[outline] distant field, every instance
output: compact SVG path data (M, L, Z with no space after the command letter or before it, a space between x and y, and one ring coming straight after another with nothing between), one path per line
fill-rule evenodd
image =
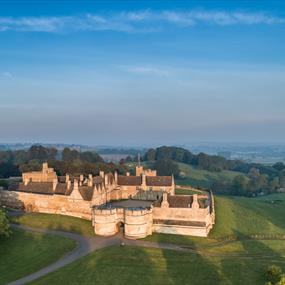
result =
M85 220L73 217L66 216L60 215L49 214L35 213L32 213L21 216L15 217L10 217L11 222L28 226L38 228L42 228L54 230L59 230L77 233L86 236L93 236L94 232L90 221Z
M75 247L75 242L67 238L37 233L25 232L18 230L13 230L13 235L9 238L0 238L0 284L6 284L11 281L18 279L36 271L57 260L67 252L71 250Z

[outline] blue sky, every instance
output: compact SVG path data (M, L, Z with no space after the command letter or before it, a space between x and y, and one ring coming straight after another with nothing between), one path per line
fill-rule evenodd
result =
M104 144L113 145L180 144L196 141L247 142L284 142L285 136L285 5L284 1L100 1L0 1L0 112L1 142L58 142L100 145Z

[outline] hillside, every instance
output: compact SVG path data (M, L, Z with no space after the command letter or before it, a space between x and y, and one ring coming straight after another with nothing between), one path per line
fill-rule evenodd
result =
M182 163L178 163L180 170L185 174L185 178L181 179L176 179L176 184L183 185L190 185L194 187L197 187L210 188L212 183L216 180L228 180L228 181L232 180L235 176L240 175L244 175L240 172L224 170L220 172L213 172L205 170L198 169L186 164Z
M234 197L216 196L215 200L216 216L216 224L213 231L211 233L210 237L215 238L230 235L245 236L253 234L285 234L285 222L284 218L285 210L285 194L275 194L256 198Z

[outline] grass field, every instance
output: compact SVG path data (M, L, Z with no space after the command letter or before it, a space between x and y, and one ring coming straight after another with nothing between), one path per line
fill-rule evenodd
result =
M271 248L265 243L261 243L254 241L256 246L241 244L242 252L253 255L245 257L241 254L227 257L221 255L197 254L185 253L168 250L144 248L124 247L112 247L101 250L91 254L73 263L30 284L33 284L106 284L112 284L116 285L123 284L186 284L196 285L231 284L251 284L260 285L265 283L263 272L267 265L273 263L281 265L284 269L284 258L271 251L276 246L271 244ZM256 253L261 251L268 256L259 257L258 262ZM282 249L284 253L285 248L283 244ZM251 248L256 249L251 253Z
M239 175L243 175L242 173L233 171L229 171L225 170L220 172L209 172L211 171L197 169L192 166L186 164L180 163L178 163L180 170L185 173L185 178L183 179L177 179L175 180L176 184L181 185L190 185L194 187L210 188L212 183L216 180L225 180L229 181L233 179L235 176Z
M73 217L58 215L49 214L35 213L31 213L23 216L10 217L11 222L28 226L38 228L42 228L55 230L59 230L77 233L86 236L94 236L94 231L90 221L85 220Z
M75 247L75 241L61 237L44 234L19 231L20 230L13 230L13 235L9 238L0 237L0 284L6 284L9 282L25 276L36 271L57 260L67 252L71 250Z
M215 238L228 235L245 236L253 234L285 234L285 221L284 217L285 211L285 194L275 194L258 198L234 197L226 197L216 196L215 200L216 216L216 224L213 231L211 232L210 237Z

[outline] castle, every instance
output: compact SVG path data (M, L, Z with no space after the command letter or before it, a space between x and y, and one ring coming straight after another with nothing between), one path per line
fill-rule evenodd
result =
M207 236L215 221L214 202L211 194L195 195L175 195L175 182L173 176L157 176L156 171L146 170L141 166L136 166L136 175L132 176L128 173L124 176L113 173L105 173L101 170L99 175L94 177L89 174L87 178L83 175L76 177L66 174L66 176L58 176L53 168L49 168L47 163L44 163L41 171L23 173L21 182L12 182L7 190L0 190L0 204L10 207L22 209L26 211L67 215L91 220L96 235L108 236L113 235L122 230L127 238L142 238L152 234L153 232L175 234L199 236Z

